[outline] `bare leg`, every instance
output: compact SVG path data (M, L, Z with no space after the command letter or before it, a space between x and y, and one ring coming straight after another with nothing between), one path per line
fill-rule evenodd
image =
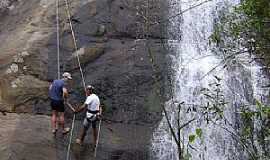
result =
M83 127L80 134L79 138L76 139L76 143L80 145L82 145L83 142L86 135L87 129L84 127Z
M93 128L93 135L94 145L98 144L97 143L97 135L98 133L97 128Z
M59 112L60 116L59 121L59 125L62 129L64 131L65 130L64 123L64 112Z
M86 131L87 131L85 127L83 127L79 138L81 142L83 142L86 135Z
M56 129L57 117L57 111L53 110L52 112L51 123L52 129L55 130Z

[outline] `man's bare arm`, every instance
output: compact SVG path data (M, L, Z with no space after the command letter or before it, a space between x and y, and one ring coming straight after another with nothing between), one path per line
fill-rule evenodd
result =
M101 115L103 110L102 109L102 105L100 105L99 108L99 114Z
M77 110L76 108L76 112L81 112L85 107L86 109L86 106L88 105L85 104L81 105Z
M68 96L68 92L66 88L63 88L63 99L66 100Z

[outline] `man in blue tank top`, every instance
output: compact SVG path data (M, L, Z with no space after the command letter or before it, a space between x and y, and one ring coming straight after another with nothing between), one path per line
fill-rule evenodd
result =
M51 101L52 115L51 121L52 127L52 133L54 133L55 134L57 130L57 120L59 123L59 125L62 129L62 133L65 134L69 132L70 128L66 127L65 129L64 124L64 111L65 109L64 102L68 95L68 92L65 86L65 85L67 81L72 79L71 74L67 72L66 71L63 75L63 78L61 79L54 80L50 86L49 91L49 96ZM59 121L58 119L59 117Z

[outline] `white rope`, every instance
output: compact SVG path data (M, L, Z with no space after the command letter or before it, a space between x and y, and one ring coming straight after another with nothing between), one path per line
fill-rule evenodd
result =
M71 159L68 157L70 157L70 153L71 145L73 134L74 125L76 117L76 114L73 115L72 125L70 133L69 141L68 145L68 149L66 159L67 160Z
M102 119L100 119L98 131L97 139L95 147L94 156L95 157L96 157L98 145L99 143L100 134L101 126Z
M74 32L72 23L71 18L70 12L69 9L70 8L69 5L68 0L65 0L67 14L68 16L70 28L72 35L74 45L76 53L76 55L80 71L83 84L85 91L86 89L86 87L85 80L81 65L78 53L77 51L78 51L77 43L75 42L77 42L75 37L75 33Z
M79 67L83 84L85 90L86 92L86 85L84 76L80 61L78 51L77 43L74 30L73 27L71 19L70 9L69 5L68 0L65 0L66 7L66 11L68 16L70 29L72 34L73 41L75 49L77 60ZM67 153L66 160L69 160L70 153L70 149L73 133L74 126L75 120L75 115L74 113L72 124L71 132L69 140L68 149ZM95 150L94 157L96 157L98 143L99 141L101 127L101 123L102 121L100 120L98 132L98 135ZM57 3L57 9L59 6L58 1ZM58 8L57 10L57 18L58 16ZM57 25L58 27L58 33L59 31L59 25ZM59 32L58 34L58 42L59 40ZM58 19L57 22L58 24ZM60 71L60 66L59 69ZM60 76L60 73L59 74Z
M60 79L60 49L59 34L59 0L56 0L56 20L57 26L56 24L57 30L57 65L58 75L58 79Z
M78 52L77 42L75 36L71 19L71 15L69 10L70 10L69 4L67 0L65 0L67 16L68 16L69 24L72 35L74 45L77 59L78 65L79 67L82 80L84 89L86 92L86 85L84 76L80 61L79 56L77 50ZM71 143L72 139L74 126L75 120L75 115L77 114L74 114L72 123L72 127L70 136L69 141L67 155L66 160L69 160L70 150Z
M59 80L60 78L60 45L59 38L60 40L59 35L59 0L56 0L56 20L57 26L56 24L57 28L57 66L58 74L57 72L58 78ZM74 113L73 118L71 130L70 136L69 138L68 149L66 157L66 160L69 160L70 152L72 138L74 125L75 120L75 116L76 116Z

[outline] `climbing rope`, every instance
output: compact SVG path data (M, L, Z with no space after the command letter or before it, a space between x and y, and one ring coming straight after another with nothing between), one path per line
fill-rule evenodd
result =
M71 20L71 16L70 15L68 1L66 0L65 1L67 14L68 16L70 28L72 35L74 45L77 59L81 75L84 89L86 89L86 86L84 77L80 61L79 56L77 50L78 52L78 49L76 41L75 35L72 24ZM76 117L76 114L74 114L73 117L71 131L69 139L68 148L66 158L66 160L69 160L70 154L71 144L73 135L74 125Z
M73 133L74 125L76 117L76 114L74 114L73 117L71 131L70 130L71 133L70 134L68 148L66 159L67 160L69 160L71 146L72 136L73 138Z
M67 13L69 24L72 35L72 37L75 49L77 60L79 67L80 71L83 84L84 90L86 90L86 87L85 80L81 65L78 53L77 50L78 52L77 42L75 36L75 32L74 32L72 23L71 18L70 9L69 5L68 0L65 0L66 11ZM69 140L68 149L67 153L66 160L69 160L70 152L70 148L72 140L73 132L74 125L75 121L76 114L74 114L72 123L72 127L70 136Z
M57 36L57 66L58 74L57 72L58 78L59 80L60 78L60 49L59 26L59 0L56 0L56 18ZM71 144L73 135L74 125L76 117L76 114L74 114L73 117L71 131L69 138L68 148L66 158L66 160L69 160L70 154ZM75 47L76 53L78 49L75 37L72 26L70 19L70 15L68 11L68 14L70 25L72 31L72 35ZM85 89L85 82L81 66L78 55L77 53L77 58L80 69L81 74L83 82L83 85ZM66 3L67 5L67 0Z
M75 32L74 32L72 23L71 18L70 9L69 5L68 0L65 0L67 16L68 16L69 24L72 35L74 45L77 59L80 71L83 84L85 91L86 89L86 87L85 80L81 65L78 52L76 51L78 51L77 42L75 36Z
M60 79L60 49L59 34L59 0L56 0L56 20L57 26L56 24L57 30L57 68L58 72L57 76L58 74L58 79Z
M67 14L68 16L70 29L72 34L73 41L76 52L76 55L79 67L81 74L82 79L84 88L86 91L86 87L85 80L81 65L78 53L77 51L78 51L77 43L74 30L73 27L71 19L70 9L69 5L68 0L65 0ZM98 145L99 141L101 125L102 120L100 119L98 132L97 139L95 146L94 157L96 157ZM70 148L71 138L70 139L69 147L68 149L68 153L70 152Z
M101 125L102 119L100 119L98 130L97 140L95 145L94 158L96 158L97 150L99 142L100 135Z
M71 19L70 9L68 0L65 0L66 11L68 18L70 28L72 35L72 37L76 54L76 56L80 72L83 84L84 89L86 92L86 85L84 76L80 61L79 55L77 51L78 51L77 41L75 35ZM59 0L56 0L56 12L57 30L57 50L58 68L58 78L60 78L60 62L59 58L60 53L59 40ZM66 156L66 160L69 160L70 154L71 145L73 133L75 120L76 118L76 114L74 114L73 117L71 131L69 139L67 154ZM98 131L97 140L95 147L94 157L96 157L98 142L99 142L101 125L101 118L100 120L99 127Z

